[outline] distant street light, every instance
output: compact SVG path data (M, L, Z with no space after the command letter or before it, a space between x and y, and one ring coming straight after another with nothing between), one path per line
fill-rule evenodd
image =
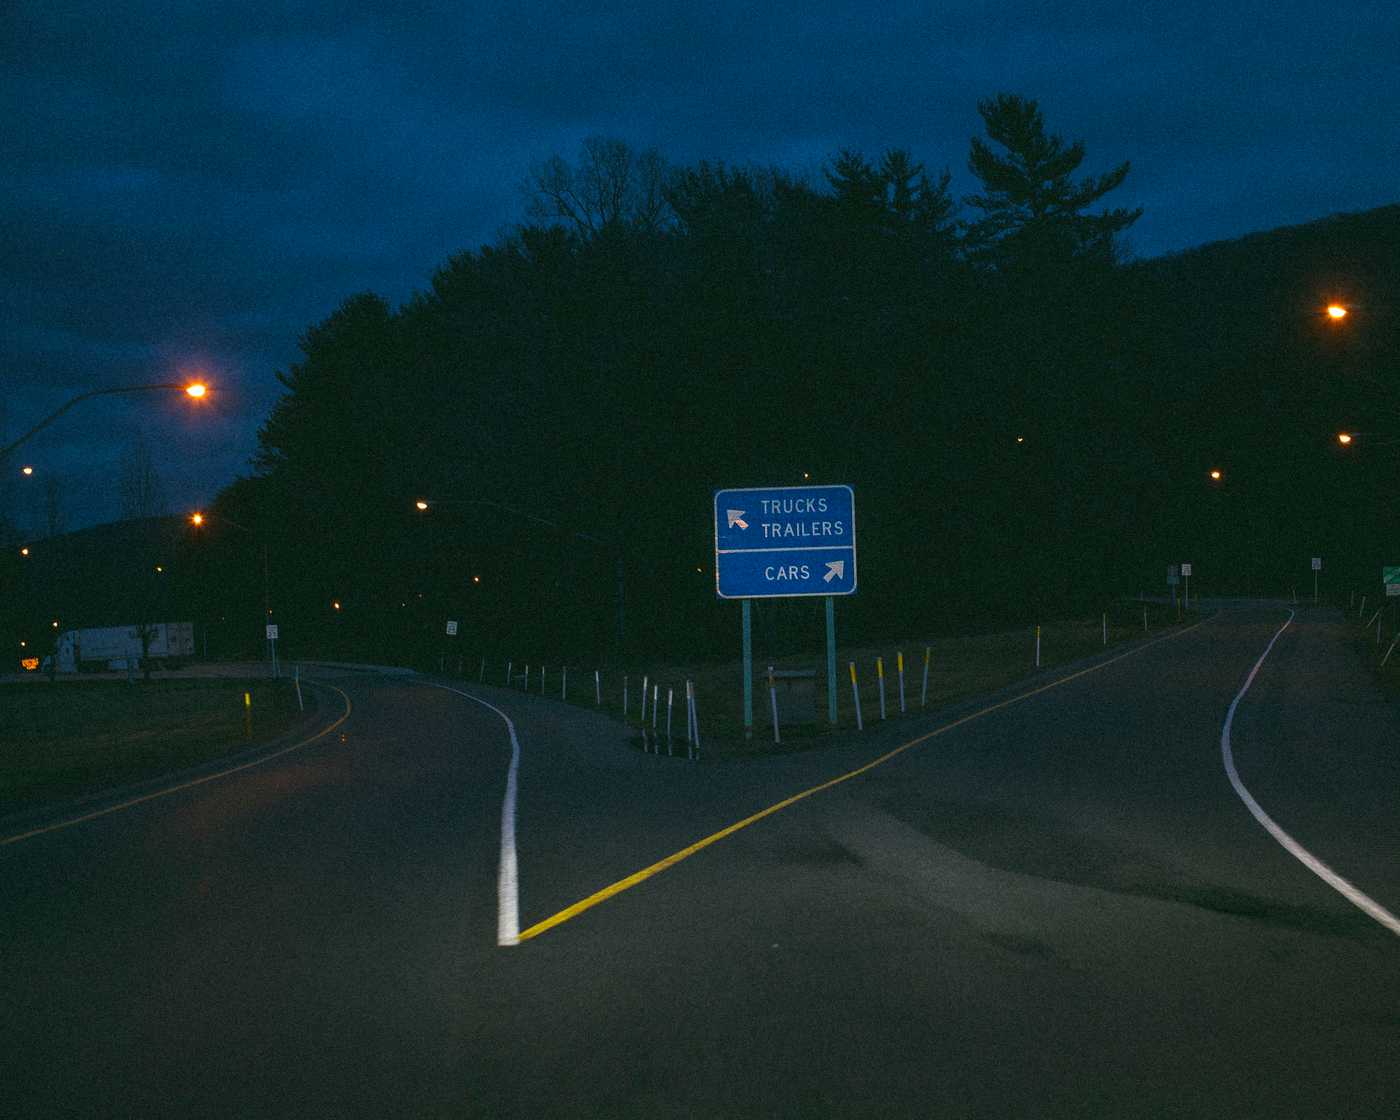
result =
M221 514L212 514L208 515L235 529L246 533L258 540L261 545L263 565L264 605L264 624L271 617L270 596L269 562L267 542L261 534ZM196 527L201 527L205 523L206 515L199 511L193 511L190 516L190 523ZM271 644L273 639L268 638L268 642L270 659L272 654Z
M27 476L32 476L34 472L34 468L27 465L21 468L21 473Z
M1218 469L1212 469L1209 473L1209 477L1214 481L1220 481L1223 477L1222 472Z
M1335 322L1344 319L1348 314L1348 308L1341 304L1333 303L1326 306L1326 313L1329 318Z
M572 537L613 550L616 558L616 620L618 651L620 657L624 636L624 614L625 596L623 556L618 542L578 530L571 530L557 522L496 501L481 499L450 499L442 501L431 501L421 498L414 501L415 508L422 513L435 505L471 505L495 508L558 530L570 533ZM480 577L475 575L473 582L480 583Z
M1337 437L1338 443L1346 447L1356 443L1361 447L1385 447L1400 444L1400 438L1377 438L1375 433L1357 431L1345 432L1338 433Z
M17 439L0 449L0 460L56 420L76 404L96 396L167 390L180 391L193 398L202 398L207 392L207 386L201 382L187 383L168 382L100 389L87 392L73 398ZM32 473L32 467L24 473Z

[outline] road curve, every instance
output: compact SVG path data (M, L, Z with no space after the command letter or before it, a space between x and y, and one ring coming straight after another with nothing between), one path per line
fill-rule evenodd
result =
M514 750L498 714L424 680L339 678L355 709L338 733L278 760L0 850L0 985L8 996L0 1049L8 1112L18 1116L1387 1116L1400 1098L1400 939L1329 887L1263 830L1232 787L1221 758L1221 733L1230 704L1289 611L1269 606L1239 609L1137 653L968 720L739 830L518 946L499 946L502 812ZM453 684L498 708L518 730L516 825L519 921L526 928L728 827L979 709L885 725L829 749L742 764L693 764L632 751L614 722L558 703L487 687ZM1279 637L1235 711L1230 744L1241 782L1297 841L1393 913L1400 904L1400 855L1393 792L1400 787L1400 719L1375 693L1337 615L1305 609Z

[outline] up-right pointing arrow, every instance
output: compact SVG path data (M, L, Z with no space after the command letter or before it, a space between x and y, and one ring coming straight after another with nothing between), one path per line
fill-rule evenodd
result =
M830 583L833 579L844 579L844 560L826 561L827 572L823 577L824 582Z

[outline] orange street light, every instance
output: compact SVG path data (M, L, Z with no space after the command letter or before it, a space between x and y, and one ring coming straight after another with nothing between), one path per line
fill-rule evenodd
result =
M1336 303L1331 303L1326 308L1325 312L1330 319L1335 322L1343 320L1348 314L1348 308L1343 305Z
M21 468L21 473L27 476L32 476L34 472L34 468L27 465Z
M51 424L75 405L83 401L97 396L167 390L179 390L194 398L204 397L208 387L201 383L183 384L175 382L166 382L91 390L74 397L39 423L12 442L0 448L0 460L44 428Z
M29 556L30 552L29 547L25 546L20 549L20 554L25 557Z
M1349 445L1354 440L1351 434L1347 432L1342 432L1337 435L1338 442L1343 445Z
M1209 477L1214 481L1219 481L1223 478L1222 472L1218 469L1212 469L1209 473Z
M192 514L190 519L192 524L196 526L199 526L203 524L204 520L203 514L197 511Z
M415 501L415 507L420 511L426 511L429 507L429 503L422 499Z

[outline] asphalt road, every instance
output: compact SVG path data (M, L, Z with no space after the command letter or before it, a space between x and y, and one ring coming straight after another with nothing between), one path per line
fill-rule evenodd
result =
M961 719L877 766L765 817L518 945L500 946L503 806L513 749L503 715L425 680L342 673L327 679L354 707L335 732L261 765L0 847L0 1114L8 1116L425 1116L1396 1117L1400 1112L1400 937L1310 871L1259 824L1225 775L1220 735L1231 703L1289 611L1264 605L1231 612L1055 685L1053 675L947 714L875 727L837 747L752 762L699 765L632 751L615 721L499 688L457 684L512 719L520 747L514 820L522 930L746 817ZM1295 841L1389 914L1400 913L1400 716L1377 696L1335 613L1303 610L1278 639L1232 721L1231 745L1241 784ZM321 708L334 716L344 701L328 690Z

